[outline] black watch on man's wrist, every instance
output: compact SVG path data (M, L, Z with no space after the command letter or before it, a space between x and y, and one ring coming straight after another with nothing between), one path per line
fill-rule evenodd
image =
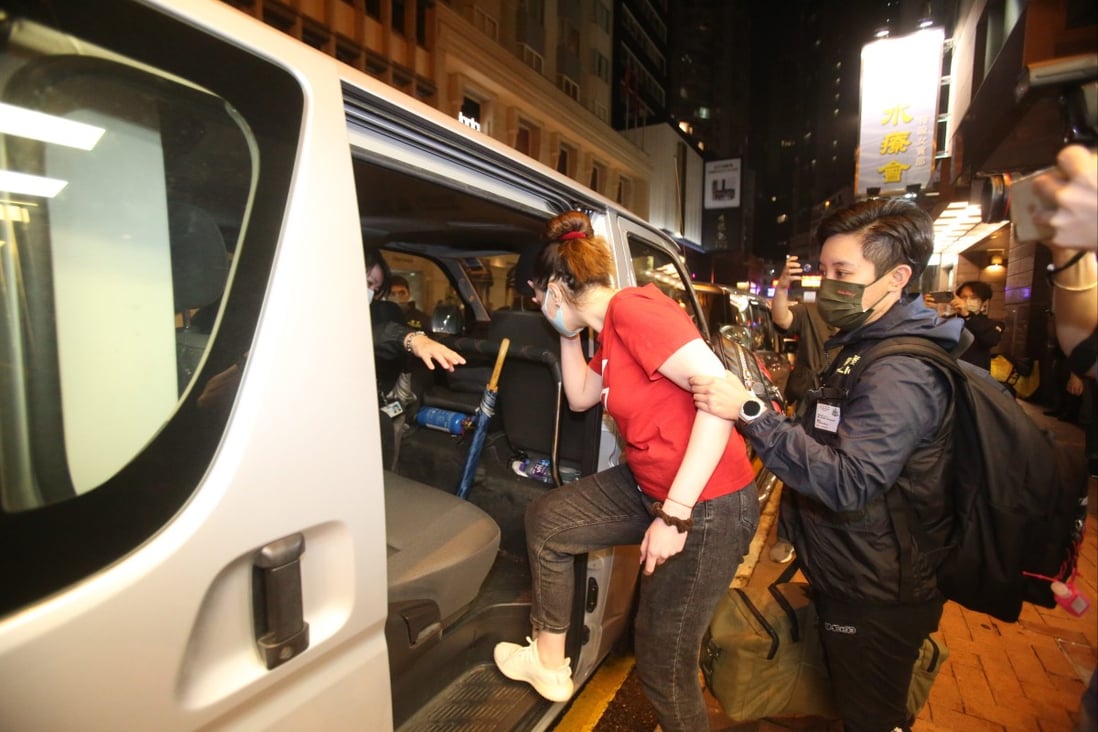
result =
M765 412L765 404L760 400L753 398L744 402L741 406L739 414L739 420L745 423L749 423L760 417Z

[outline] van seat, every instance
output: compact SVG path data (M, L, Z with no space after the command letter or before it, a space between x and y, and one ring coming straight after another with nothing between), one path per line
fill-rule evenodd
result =
M494 520L478 507L451 494L387 471L384 475L385 504L388 558L388 600L390 604L414 600L430 600L437 604L443 624L455 617L473 601L495 560L500 542L500 529Z

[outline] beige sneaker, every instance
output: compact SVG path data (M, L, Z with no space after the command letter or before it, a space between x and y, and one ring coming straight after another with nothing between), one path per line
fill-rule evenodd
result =
M494 659L498 668L507 678L528 683L545 699L555 702L564 702L570 699L574 690L574 685L571 677L570 660L566 658L562 666L556 669L548 669L540 662L534 642L528 637L526 646L507 642L498 643L494 649Z

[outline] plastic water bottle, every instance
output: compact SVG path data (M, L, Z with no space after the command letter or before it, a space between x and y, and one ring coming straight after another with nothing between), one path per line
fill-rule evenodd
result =
M462 435L465 430L465 425L470 416L465 414L433 407L423 407L417 413L415 419L417 425L449 433L453 435Z
M1089 608L1089 601L1081 594L1077 590L1073 585L1057 581L1052 581L1051 587L1056 603L1070 614L1077 617L1082 616Z

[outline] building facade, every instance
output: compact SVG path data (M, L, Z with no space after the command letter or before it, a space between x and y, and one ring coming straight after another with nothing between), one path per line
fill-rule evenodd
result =
M224 0L231 5L452 116L647 218L653 166L649 155L612 127L615 0L268 0ZM638 0L645 5L660 0Z

